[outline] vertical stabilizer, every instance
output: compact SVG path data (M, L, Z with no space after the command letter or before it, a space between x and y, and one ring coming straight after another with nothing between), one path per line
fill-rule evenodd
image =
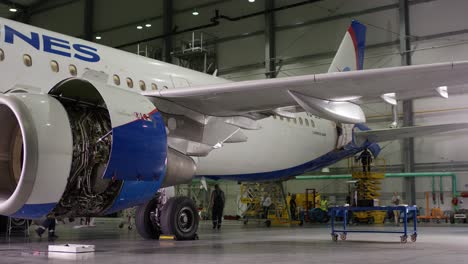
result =
M336 72L347 71L362 70L364 61L365 40L366 34L366 26L355 20L353 20L347 31L333 60L328 72Z

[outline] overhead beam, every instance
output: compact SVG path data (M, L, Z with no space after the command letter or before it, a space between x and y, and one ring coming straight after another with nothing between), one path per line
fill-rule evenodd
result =
M20 4L7 0L0 0L0 4L2 4L6 5L11 8L13 7L17 9L17 11L10 19L18 21L24 23L28 23L30 18L30 14L28 6L27 6Z
M411 50L410 28L409 19L409 5L408 0L399 0L399 16L400 28L399 32L400 36L400 43L401 65L412 65ZM415 168L414 153L414 138L403 139L402 158L402 162L404 166L404 172L414 172ZM406 178L404 181L404 189L406 196L406 202L412 205L416 204L416 182L415 178ZM403 126L414 126L413 100L405 100L403 103Z
M0 0L0 3L6 5L11 6L9 7L14 7L18 8L22 10L26 10L28 7L24 5L16 3L12 1L6 0Z
M267 13L275 12L298 7L304 5L311 4L317 2L324 1L322 0L306 0L308 1L297 2L299 3L290 4L279 7L273 9L268 11L264 10L257 12L247 14L234 17L232 17L220 14L219 10L215 10L214 16L210 19L210 23L196 26L195 27L187 28L171 32L170 35L172 36L184 33L202 30L212 27L218 26L220 24L220 20L237 21L263 15ZM122 48L144 42L152 41L158 39L162 39L168 35L163 34L161 35L154 36L115 46L115 48Z
M83 24L84 30L84 39L89 41L93 41L93 37L94 31L93 33L94 17L94 5L93 0L85 0L84 3L84 26Z
M29 8L31 11L39 8L49 0L40 0L38 1L33 4L29 6Z
M172 59L171 52L173 48L173 38L170 33L173 31L173 5L172 0L163 0L163 33L165 36L163 39L163 61L170 63L172 62Z
M326 58L330 58L336 54L336 50L331 50L333 51L328 51L319 53L315 53L299 56L287 58L282 60L283 65L295 63L306 60L321 59ZM443 38L465 34L468 34L468 29L463 29L465 30L460 30L448 32L434 34L421 36L412 36L413 42L418 41L426 41L430 40ZM261 61L256 63L248 64L225 68L219 70L219 75L223 75L247 70L253 70L258 69L264 65ZM399 46L400 40L398 40L367 45L366 50L385 47ZM439 46L442 47L459 45L462 45L466 42L460 42L449 44ZM228 41L233 37L228 37L224 38L220 38L218 42L223 42ZM390 119L382 119L381 122L388 121L393 121ZM414 52L419 49L413 49L410 51ZM393 55L393 53L389 53L388 55ZM433 48L439 48L437 47L430 47Z
M328 16L323 18L315 19L310 20L300 24L295 23L290 25L286 25L274 27L276 32L297 28L307 26L324 23L328 22L347 18L351 19L362 15L371 14L388 10L398 9L400 4L396 3L363 10L359 11L346 13L333 16ZM266 30L257 30L259 31L248 32L248 34L243 34L225 37L216 39L216 43L226 42L264 34ZM414 0L409 3L409 5L415 5L430 2L437 1L435 0ZM106 29L99 32L106 32L119 29L120 28L136 24L132 22L132 23L121 26ZM127 44L122 44L116 48L121 48L127 46ZM181 10L175 10L173 14L176 14L183 11ZM160 16L156 18L163 18Z
M265 64L266 78L276 78L276 47L275 24L275 13L271 11L275 8L275 0L265 0L265 10L270 12L266 12L264 16L265 16Z
M146 18L142 20L134 21L127 23L107 28L102 29L98 30L103 33L112 31L132 26L136 26L137 25L142 24L150 20L154 20L163 19L163 15L159 15L161 16L155 16ZM172 11L173 16L179 14L193 11L194 8L199 9L218 5L225 2L229 1L231 0L217 0L209 2L208 2L204 4L197 5L192 7L175 10Z
M40 7L47 2L46 0L44 1L41 0L35 4L31 5L31 14L34 15L50 11L51 10L52 10L70 5L80 1L82 0L71 0L64 2L60 2L56 4L52 5L48 5L44 7Z

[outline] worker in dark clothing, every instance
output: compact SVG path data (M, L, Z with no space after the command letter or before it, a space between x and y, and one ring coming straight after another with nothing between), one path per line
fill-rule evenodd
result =
M43 233L47 230L48 230L48 239L50 240L54 240L58 238L55 234L56 219L52 217L47 217L47 219L42 222L41 226L38 227L35 231L39 237L42 237Z
M366 149L355 159L361 161L363 169L363 173L365 174L371 171L371 165L373 158L372 160L372 155L368 149Z
M294 193L291 197L289 206L290 206L291 221L292 220L296 220L296 211L297 207L296 200L296 196Z
M223 209L224 209L225 199L224 193L220 188L218 184L215 184L215 189L212 193L211 198L212 213L213 223L213 229L220 229L222 221Z

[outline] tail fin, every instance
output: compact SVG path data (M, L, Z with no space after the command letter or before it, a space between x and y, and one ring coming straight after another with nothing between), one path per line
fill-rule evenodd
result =
M362 70L364 61L365 40L366 34L366 26L355 20L353 20L345 35L333 60L328 72L338 72L345 71Z

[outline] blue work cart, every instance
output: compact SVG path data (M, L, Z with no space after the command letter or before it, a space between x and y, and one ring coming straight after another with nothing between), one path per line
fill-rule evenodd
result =
M348 233L386 233L401 234L400 239L401 243L406 243L409 235L412 242L416 242L417 238L417 206L385 206L363 207L357 207L341 206L339 207L335 207L329 208L331 217L331 232L332 240L337 241L339 235L341 240L346 240ZM403 230L349 230L348 225L348 213L357 212L362 212L365 211L400 211L400 215L402 215L403 225ZM412 212L413 230L408 231L408 216L410 212ZM344 219L343 218L342 228L337 227L336 220L336 215L342 215Z

